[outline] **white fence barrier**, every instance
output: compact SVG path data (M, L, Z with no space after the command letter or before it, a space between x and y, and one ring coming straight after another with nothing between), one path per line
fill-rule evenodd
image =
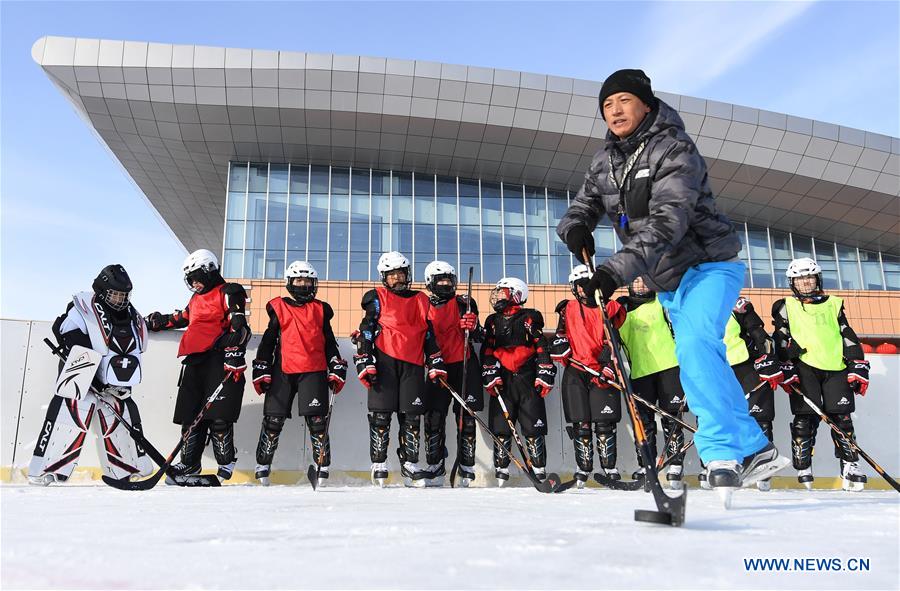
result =
M0 463L5 477L20 481L30 459L51 395L57 372L57 359L42 341L51 335L50 322L3 320L0 329L2 406ZM900 431L898 427L898 385L900 381L900 356L871 355L871 384L867 396L858 399L854 420L859 442L892 476L897 477L900 464ZM175 357L181 332L154 333L144 360L144 380L133 392L140 409L145 435L165 456L178 441L179 427L171 422L180 363ZM346 388L337 396L331 425L332 441L332 473L349 478L359 478L369 471L367 410L365 391L356 379L351 364ZM262 397L257 396L248 379L240 421L236 424L237 470L252 474L262 415ZM556 387L547 398L549 433L547 440L549 470L570 473L576 468L572 444L565 432L560 393ZM274 471L286 471L293 478L312 462L304 420L295 418L286 424L273 465ZM838 462L833 456L829 430L823 424L818 433L814 472L818 477L838 476ZM775 441L782 453L791 453L788 426L791 419L786 394L779 390L776 400ZM629 475L637 466L624 417L619 430L619 470ZM478 452L479 473L492 474L490 448L479 433ZM99 446L87 444L78 463L81 468L99 468ZM448 419L447 442L451 458L455 457L456 431L452 416ZM694 451L688 453L685 470L687 474L695 474L700 466ZM343 356L352 360L353 349L349 339L338 339ZM259 339L256 335L250 343L247 359L252 361ZM215 463L208 448L203 465L212 468ZM394 419L390 447L396 447L396 423ZM878 476L869 466L861 462L869 477ZM389 458L392 470L399 470L394 455ZM492 482L493 478L478 478L479 483Z

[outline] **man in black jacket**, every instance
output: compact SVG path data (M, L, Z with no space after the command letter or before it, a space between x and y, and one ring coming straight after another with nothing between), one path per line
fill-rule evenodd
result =
M676 338L676 353L681 369L681 378L690 408L698 416L700 428L695 438L700 457L708 467L708 482L727 491L749 485L783 467L785 463L749 414L742 389L726 361L723 339L727 319L742 286L745 266L737 257L741 244L729 220L716 210L715 199L708 185L706 166L676 110L653 96L649 78L640 70L619 70L604 81L599 98L601 114L609 127L605 144L595 156L579 193L556 229L559 236L579 259L583 250L594 256L592 232L604 212L612 221L624 247L601 264L588 285L589 293L597 291L608 301L614 290L641 275L669 312Z

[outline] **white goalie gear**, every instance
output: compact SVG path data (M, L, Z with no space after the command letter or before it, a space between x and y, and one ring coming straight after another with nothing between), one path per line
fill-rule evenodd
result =
M44 485L68 479L76 467L93 423L99 432L98 453L103 474L115 479L146 476L152 473L154 466L149 457L136 443L118 418L97 396L102 396L123 418L133 425L140 425L140 418L136 404L131 398L123 400L105 391L99 394L91 390L78 399L55 396L51 399L46 416L34 448L34 453L28 468L28 479L30 483Z
M79 345L74 345L71 349L56 382L55 389L55 394L60 397L78 400L83 400L90 390L92 380L97 372L98 367L103 357L101 353Z

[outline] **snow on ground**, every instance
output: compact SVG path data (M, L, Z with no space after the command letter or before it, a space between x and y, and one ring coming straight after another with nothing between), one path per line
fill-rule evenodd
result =
M2 514L2 588L249 588L550 588L691 588L898 589L898 496L895 492L783 491L739 491L731 512L722 509L714 493L691 489L685 527L678 528L633 522L633 508L652 508L652 498L644 493L590 489L545 496L529 488L427 489L336 487L312 491L306 484L295 486L229 486L216 489L187 489L161 486L149 492L123 492L102 486L0 487ZM839 558L846 567L850 558L869 559L867 572L746 572L744 558Z

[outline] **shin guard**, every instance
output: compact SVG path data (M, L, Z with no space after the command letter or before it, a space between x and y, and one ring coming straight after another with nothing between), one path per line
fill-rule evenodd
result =
M264 416L256 452L256 463L262 465L271 465L276 450L278 446L279 439L286 417Z
M684 461L684 453L680 451L684 444L685 440L683 429L678 423L670 419L663 417L661 420L663 431L667 444L666 455L673 457L672 465L682 465Z
M617 435L615 423L599 422L594 426L597 442L597 450L601 465L605 469L611 469L616 467L617 459Z
M860 459L857 451L841 436L836 433L832 429L831 434L835 449L835 457L845 462L856 462ZM852 419L849 414L835 414L833 415L828 415L838 428L846 434L851 440L855 442L855 434Z
M439 411L430 411L425 414L424 420L425 426L425 448L426 463L430 465L438 465L447 455L447 451L445 445L446 431L445 427L446 423L446 416Z
M330 466L330 444L329 435L326 430L326 416L307 416L306 418L313 454L313 462L320 467L326 467Z
M572 424L572 432L576 463L578 469L582 472L589 473L593 471L593 446L592 435L589 424L585 422L578 422Z
M535 468L541 468L546 467L547 453L544 435L537 435L535 436L525 437L525 444L532 463Z
M495 468L508 468L510 463L512 444L512 440L510 435L497 435L497 439L503 444L502 448L494 441L494 450L493 459Z
M387 461L388 449L390 433L391 413L385 412L375 412L368 415L370 439L370 460L374 463L383 463Z
M809 469L811 465L815 442L816 433L820 420L818 416L810 415L797 415L790 425L791 437L792 457L793 467L798 470Z

